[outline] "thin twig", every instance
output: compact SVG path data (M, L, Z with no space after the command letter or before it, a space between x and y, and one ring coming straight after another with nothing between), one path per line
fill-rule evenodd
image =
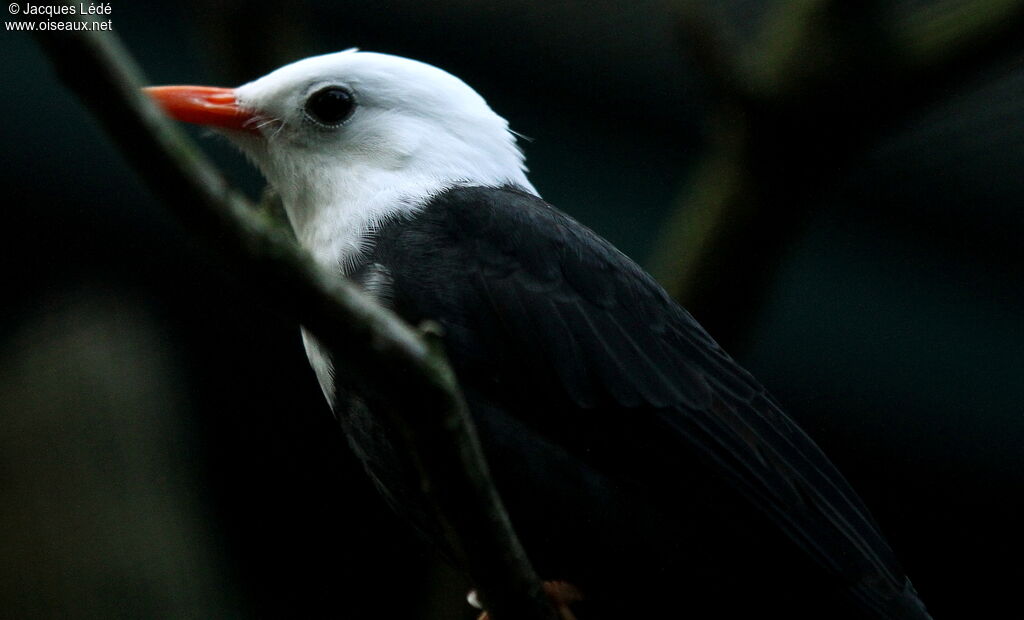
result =
M335 364L345 369L363 397L398 431L399 449L413 456L418 466L421 486L433 503L452 549L471 576L495 618L520 620L557 618L515 534L488 471L470 415L441 349L346 281L323 273L266 211L259 211L228 184L197 148L141 94L141 74L117 38L108 32L79 32L35 33L35 38L51 60L59 76L89 106L127 158L166 205L195 231L220 248L241 277L252 277L271 303L298 319L335 353ZM402 390L393 389L395 376L402 376Z

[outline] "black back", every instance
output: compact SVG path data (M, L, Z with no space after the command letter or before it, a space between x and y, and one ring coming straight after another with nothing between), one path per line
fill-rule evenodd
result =
M480 429L485 450L515 525L544 578L573 580L593 602L590 617L623 617L639 610L661 614L784 612L791 617L928 618L927 613L864 505L810 438L790 420L752 376L740 367L638 266L597 235L534 196L513 188L454 188L433 198L420 212L383 225L353 278L387 280L384 298L404 318L414 323L429 319L443 326L446 348ZM386 441L387 432L369 412L353 410L344 420L358 452L390 501L430 536L432 529L405 477L408 470Z

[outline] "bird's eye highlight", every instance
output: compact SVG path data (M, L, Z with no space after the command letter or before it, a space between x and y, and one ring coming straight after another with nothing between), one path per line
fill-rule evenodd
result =
M344 88L334 86L330 86L313 93L307 100L305 106L306 114L314 121L327 126L335 126L346 120L353 112L355 104L352 94Z

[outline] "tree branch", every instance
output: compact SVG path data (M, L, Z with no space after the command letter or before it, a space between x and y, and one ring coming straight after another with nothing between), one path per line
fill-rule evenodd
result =
M299 320L336 354L335 363L353 379L363 397L398 431L398 449L414 456L422 488L432 502L454 553L469 573L494 617L505 620L554 620L556 616L514 531L490 477L470 415L442 349L348 283L319 269L284 229L274 223L273 210L257 210L238 192L231 188L191 141L139 91L144 82L132 59L111 32L34 33L36 40L49 57L61 79L90 107L116 144L167 207L224 253L241 277L253 277L270 302ZM402 390L394 389L394 376L402 376Z
M720 103L712 115L709 153L698 166L652 253L652 272L728 349L742 350L754 317L784 252L801 230L814 194L834 178L844 165L911 112L969 79L973 71L1019 47L1024 33L1024 0L976 0L931 16L896 22L883 19L877 3L858 3L835 0L790 0L780 3L765 20L755 45L736 50L723 43L705 14L706 4L688 3L681 25L682 42L709 76L709 85Z

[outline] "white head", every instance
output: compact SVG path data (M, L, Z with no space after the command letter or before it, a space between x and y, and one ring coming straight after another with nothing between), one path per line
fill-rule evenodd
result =
M473 89L451 74L425 63L390 55L351 50L299 60L234 90L193 87L159 87L148 91L174 118L218 127L253 160L281 196L300 241L322 261L347 261L359 248L368 231L384 219L416 209L434 194L454 185L515 185L535 193L525 174L524 158L506 124Z

